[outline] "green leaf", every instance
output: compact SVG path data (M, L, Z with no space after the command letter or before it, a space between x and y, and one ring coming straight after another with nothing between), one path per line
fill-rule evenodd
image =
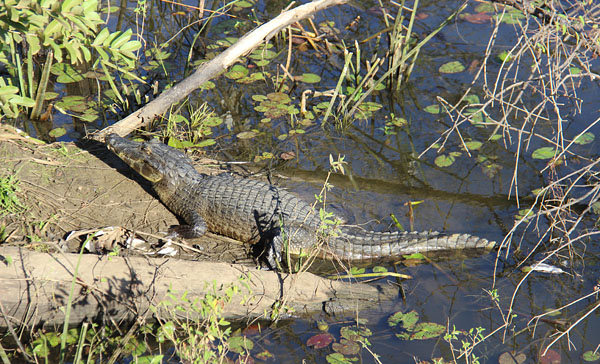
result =
M446 331L446 327L436 323L427 322L425 323L420 323L413 329L414 333L409 337L412 339L416 339L420 340L434 338L439 336Z
M599 360L600 358L600 353L596 353L592 351L587 351L583 354L582 358L583 356L584 361L590 362Z
M317 83L321 81L321 77L313 73L304 73L300 78L301 81L307 83Z
M142 45L140 41L134 40L128 42L127 43L120 47L120 51L123 52L132 52L136 51L141 48Z
M326 359L328 363L333 364L349 364L351 363L351 359L346 358L343 354L339 353L333 353L328 355L327 355Z
M536 149L532 154L532 158L537 159L550 159L554 157L557 150L553 147L543 147Z
M479 104L480 102L479 96L477 95L471 94L473 95L467 95L464 99L463 101L467 104L469 105L472 104Z
M35 105L35 101L32 99L27 97L19 96L14 96L9 99L9 102L29 108L33 107Z
M372 269L374 273L384 273L388 272L387 268L386 268L382 266L376 266Z
M433 104L428 106L423 109L426 112L432 114L439 114L441 111L440 105L436 104Z
M238 64L235 64L225 75L226 77L235 80L240 79L248 75L249 71L246 67Z
M425 258L425 256L423 254L419 253L415 253L411 254L403 255L403 258L406 259L415 259L424 260Z
M116 37L110 45L112 48L116 48L119 49L128 42L128 41L131 37L132 33L132 29L127 29L126 31L121 33L118 37Z
M59 128L52 129L49 133L49 136L56 138L58 138L66 134L66 129L61 127Z
M439 155L439 156L435 158L434 163L439 167L447 167L451 165L455 162L455 157L451 155Z
M461 63L458 61L453 61L446 63L439 67L439 72L442 73L450 74L455 73L459 73L465 70L465 66Z
M250 139L254 138L257 134L256 132L252 131L245 131L237 134L237 136L238 138L243 140Z
M98 34L96 37L96 38L92 44L94 46L101 46L106 38L110 35L108 28L103 28Z
M18 87L14 86L2 86L4 87L0 87L0 96L15 94L17 94L19 91Z
M234 336L229 338L227 342L230 350L239 354L252 350L254 346L253 341L244 336Z
M595 135L594 134L590 132L587 132L583 134L578 136L574 141L574 143L581 145L589 144L590 143L594 141L595 137Z
M476 141L467 141L469 142L465 142L465 146L470 150L477 150L481 148L482 144L482 142Z
M498 59L502 62L510 62L515 58L506 51L502 51L502 52L498 54Z
M395 313L388 318L388 326L393 327L397 327L410 331L415 327L419 319L419 314L414 310L409 311L411 312L404 313L400 311Z
M569 70L570 74L575 75L580 74L582 72L580 68L572 66L572 67L569 68Z

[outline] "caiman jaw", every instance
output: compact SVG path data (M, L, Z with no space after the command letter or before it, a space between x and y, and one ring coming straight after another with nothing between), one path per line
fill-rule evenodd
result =
M133 169L143 177L153 183L158 182L163 179L164 175L161 171L160 164L156 159L157 157L153 155L150 147L145 143L140 143L123 138L114 133L107 136L105 140L107 147Z

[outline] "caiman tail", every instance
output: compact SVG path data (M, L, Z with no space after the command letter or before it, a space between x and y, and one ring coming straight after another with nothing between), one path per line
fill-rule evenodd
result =
M323 247L329 250L338 257L345 260L363 260L397 256L416 253L450 250L473 249L492 249L495 245L494 241L468 234L444 234L437 232L374 232L351 226L343 226L338 237L330 239L330 243Z

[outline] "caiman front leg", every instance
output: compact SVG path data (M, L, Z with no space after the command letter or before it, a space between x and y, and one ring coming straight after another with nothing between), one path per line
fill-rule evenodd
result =
M193 211L182 216L187 224L178 225L169 229L170 232L169 237L176 237L178 236L184 238L197 238L203 236L207 230L207 226L205 221L198 212Z

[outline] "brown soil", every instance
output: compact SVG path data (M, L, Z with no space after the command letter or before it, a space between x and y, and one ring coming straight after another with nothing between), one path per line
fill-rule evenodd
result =
M19 182L17 195L26 209L17 213L0 216L0 227L4 224L8 243L41 245L59 243L65 251L77 252L82 242L90 233L109 226L126 228L113 235L111 241L98 242L105 247L99 250L112 250L119 241L133 235L149 243L140 246L147 253L159 250L164 242L162 238L171 226L179 224L177 218L159 202L147 182L133 171L101 143L91 142L75 145L71 143L40 144L29 138L25 138L6 127L0 130L0 154L5 162L0 167L0 178L10 175L16 176ZM177 249L186 258L209 259L213 261L252 263L248 247L234 240L208 233L205 237L189 241L196 249ZM202 173L214 173L220 171L215 161L202 160L198 168ZM86 231L66 241L70 232Z

